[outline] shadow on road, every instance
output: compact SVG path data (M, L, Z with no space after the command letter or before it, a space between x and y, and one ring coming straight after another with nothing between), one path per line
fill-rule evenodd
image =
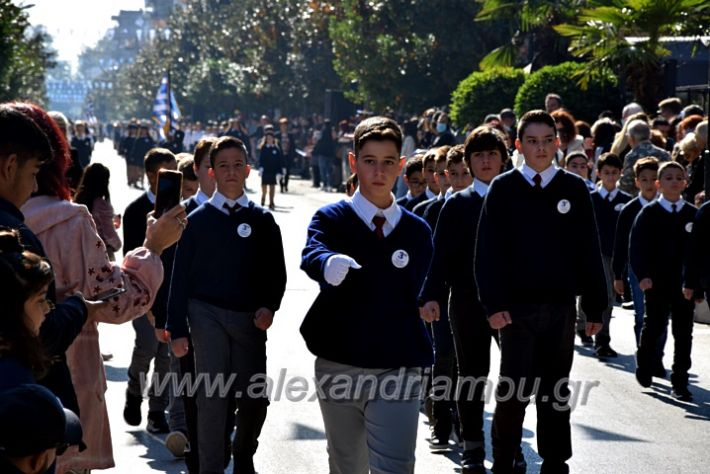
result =
M147 460L147 465L152 469L161 471L170 474L182 474L187 472L183 459L174 459L160 439L151 435L145 431L140 430L127 432L134 437L136 442L146 446L147 452L140 457Z

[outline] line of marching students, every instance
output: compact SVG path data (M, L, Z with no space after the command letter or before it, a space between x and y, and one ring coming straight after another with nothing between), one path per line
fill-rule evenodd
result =
M645 312L637 310L638 382L648 388L652 376L661 376L662 343L669 317L675 344L672 380L675 397L689 401L688 377L694 299L699 299L710 282L710 256L705 245L710 229L707 204L698 211L680 197L686 183L685 169L676 163L641 159L634 166L640 195L634 199L615 187L623 167L616 155L604 155L596 166L601 185L592 187L575 173L575 157L569 156L560 168L556 161L559 144L554 117L543 111L530 111L519 121L515 146L525 161L511 170L504 136L491 127L474 129L463 145L433 149L406 162L401 155L403 133L392 119L372 116L356 126L349 162L358 184L349 198L320 208L310 223L300 266L321 288L300 329L315 359L315 377L321 381L319 402L327 437L329 469L333 473L413 473L420 398L427 368L459 384L455 393L468 396L433 400L431 450L447 449L453 429L462 443L461 473L485 473L484 385L474 383L490 374L490 344L495 341L501 352L500 378L492 430L493 468L495 473L526 472L526 463L520 445L525 409L534 395L538 414L538 445L543 473L568 473L567 461L572 455L568 379L572 364L575 335L594 341L599 358L612 357L610 322L614 288L621 293L627 276L637 303L643 290ZM171 346L182 374L236 375L235 391L226 397L200 390L194 398L182 395L186 420L180 429L191 448L186 460L189 472L222 473L234 454L234 473L254 473L254 458L269 399L248 389L251 376L266 372L266 333L280 307L287 282L280 229L269 212L249 200L243 186L250 171L245 144L230 136L199 143L194 162L201 190L188 204L189 224L165 265L171 268L156 317L156 339ZM392 190L402 170L412 198L396 201ZM365 379L372 390L343 394L339 388L345 380L356 386ZM140 401L127 398L126 410L140 419ZM388 393L393 378L407 389Z

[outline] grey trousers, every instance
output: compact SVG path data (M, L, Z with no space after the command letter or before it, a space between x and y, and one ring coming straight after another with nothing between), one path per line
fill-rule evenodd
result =
M136 335L132 357L128 370L128 385L127 390L131 395L143 397L143 387L140 380L146 380L151 361L154 365L154 380L162 381L169 371L169 364L168 345L160 342L156 339L154 328L146 316L142 316L132 321ZM152 383L148 391L150 412L164 412L168 405L168 389L156 394L154 385Z
M602 314L603 326L599 333L595 336L595 346L609 345L611 339L610 334L610 323L613 309L615 302L615 291L613 287L614 275L611 263L611 258L602 254L603 265L607 279L607 285L608 301L606 310ZM586 316L581 307L580 300L578 297L577 310L577 320L576 327L577 331L584 331L586 324Z
M183 400L180 394L175 394L175 386L171 383L169 393L169 402L168 411L169 415L168 420L170 431L178 431L187 432L187 426ZM170 370L171 374L175 374L175 380L179 381L183 375L180 369L180 364L179 359L170 352Z
M188 314L194 350L196 377L204 377L197 392L199 461L201 473L223 473L225 466L225 432L227 428L230 397L235 397L237 409L236 422L237 431L233 448L235 464L233 471L239 473L244 466L249 465L258 445L258 438L265 420L268 403L267 394L260 390L250 390L250 379L257 375L266 374L266 332L255 327L252 313L228 311L197 300L188 300ZM263 378L258 378L256 383L263 382Z
M319 402L325 426L330 474L409 474L414 472L416 439L418 422L422 381L420 368L398 369L366 369L338 363L317 357L315 364L315 372L321 391ZM358 381L365 381L362 392L357 393ZM352 390L341 389L348 380Z

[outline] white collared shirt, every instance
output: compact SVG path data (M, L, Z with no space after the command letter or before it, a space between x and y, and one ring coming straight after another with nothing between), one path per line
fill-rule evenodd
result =
M447 189L444 195L444 200L447 200L452 196L454 192L452 187L451 187Z
M485 197L487 193L489 188L489 184L487 184L481 181L476 178L474 178L473 187L473 191L478 194L482 197Z
M642 207L644 207L654 201L658 198L658 195L654 196L654 198L649 201L642 197L640 193L639 196L639 201L642 205Z
M248 197L246 193L242 193L240 197L235 200L229 200L223 195L216 190L213 195L207 202L221 212L229 216L229 211L223 207L225 203L232 208L237 204L243 207L247 207L249 205L249 201Z
M603 199L613 201L618 193L620 189L616 188L610 192L603 187L603 186L599 188L598 192ZM606 196L611 196L609 197Z
M155 205L156 197L156 196L149 188L146 192L148 198L151 203L151 204Z
M681 197L677 202L672 202L668 200L661 194L658 200L659 204L667 211L671 213L673 212L673 204L677 205L676 206L676 212L680 212L685 203L685 202Z
M204 203L209 201L210 197L200 189L198 189L198 191L196 195L195 196L195 200L198 205L198 206L204 204Z
M429 200L437 197L437 193L436 195L433 191L432 192L428 186L425 191L426 195L426 199Z
M519 168L517 168L522 174L532 187L535 185L533 178L536 174L540 174L542 179L541 184L542 189L546 187L554 177L560 168L556 164L552 163L548 168L539 173L527 165L527 163L523 163L523 165Z
M399 205L398 206L393 194L391 194L392 204L385 209L380 209L364 197L360 192L358 188L350 199L349 202L355 212L358 216L371 230L375 231L375 226L371 219L377 215L383 216L386 220L383 226L383 233L386 237L392 232L401 219L402 211Z

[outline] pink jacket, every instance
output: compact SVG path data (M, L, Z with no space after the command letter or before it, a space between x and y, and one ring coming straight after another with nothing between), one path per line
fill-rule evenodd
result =
M47 196L39 196L30 199L22 208L26 224L38 236L53 267L58 301L80 290L89 300L94 295L116 287L125 287L127 291L115 298L85 324L81 332L67 352L67 359L80 408L80 416L88 449L79 454L74 447L58 459L57 473L83 469L106 469L114 466L108 417L104 396L106 389L106 378L99 348L97 322L120 324L141 316L149 310L163 278L163 269L160 257L143 248L138 248L127 254L121 266L109 261L103 241L98 235L94 221L86 206Z
M122 243L113 223L114 210L111 203L102 198L97 198L93 201L91 214L93 218L99 235L107 247L114 251L118 251L121 247Z

